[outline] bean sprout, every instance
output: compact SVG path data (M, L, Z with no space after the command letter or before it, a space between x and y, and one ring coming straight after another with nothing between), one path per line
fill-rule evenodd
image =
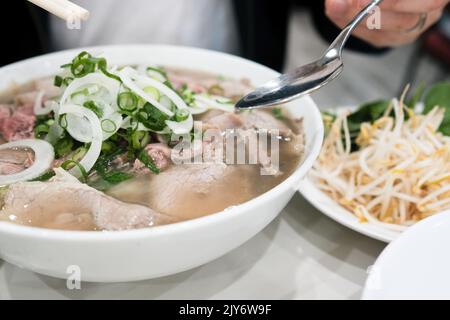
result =
M444 118L444 109L436 107L426 115L417 114L404 105L404 94L400 100L394 99L382 117L373 123L362 123L356 142L360 147L358 151L350 152L350 135L346 114L339 116L333 123L320 155L311 172L311 177L318 187L341 205L350 211L363 222L372 224L391 230L400 232L415 223L431 215L450 209L450 138L437 131Z

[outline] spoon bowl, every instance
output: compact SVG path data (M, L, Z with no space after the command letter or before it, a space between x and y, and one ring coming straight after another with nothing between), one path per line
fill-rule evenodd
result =
M282 75L258 88L244 97L236 104L236 108L241 109L249 109L258 108L264 106L270 106L284 103L310 93L320 88L336 78L340 75L343 69L343 63L341 59L336 59L330 60L325 58L321 59L298 68L292 72Z

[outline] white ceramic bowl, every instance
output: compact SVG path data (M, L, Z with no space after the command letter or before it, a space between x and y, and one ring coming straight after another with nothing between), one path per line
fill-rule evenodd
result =
M306 138L306 155L303 162L289 178L270 191L252 200L223 212L193 220L166 226L138 230L115 232L75 232L43 229L16 225L6 222L0 223L0 256L6 261L42 274L63 278L68 276L68 267L74 265L80 268L82 281L109 282L130 281L154 278L181 272L202 265L223 255L242 244L258 233L274 219L292 197L300 182L312 165L319 153L322 144L323 130L320 112L310 97L306 97L288 105L290 112L297 117L304 117ZM198 49L168 46L139 45L98 47L65 51L38 57L10 65L0 69L0 90L7 88L12 82L23 83L36 78L53 75L59 71L59 66L69 61L82 50L104 55L110 63L116 65L148 63L201 70L237 78L248 77L256 86L276 77L278 73L258 64L231 55Z

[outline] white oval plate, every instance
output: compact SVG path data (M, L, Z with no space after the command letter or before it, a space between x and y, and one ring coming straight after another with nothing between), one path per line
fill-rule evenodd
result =
M298 190L308 202L309 202L317 209L332 219L341 224L355 231L377 240L378 240L388 243L396 239L402 233L388 230L372 224L366 223L362 223L349 211L344 208L319 189L315 185L307 176L300 184Z
M379 257L370 272L363 294L362 299L368 300L379 299L450 299L450 256L448 248L450 241L450 211L432 216L408 229L396 240L389 245Z

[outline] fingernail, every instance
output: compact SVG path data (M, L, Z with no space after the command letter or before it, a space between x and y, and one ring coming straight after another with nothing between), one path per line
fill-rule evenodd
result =
M348 11L350 6L349 1L350 0L332 0L329 7L329 14L331 14L333 16L341 16L347 12Z

